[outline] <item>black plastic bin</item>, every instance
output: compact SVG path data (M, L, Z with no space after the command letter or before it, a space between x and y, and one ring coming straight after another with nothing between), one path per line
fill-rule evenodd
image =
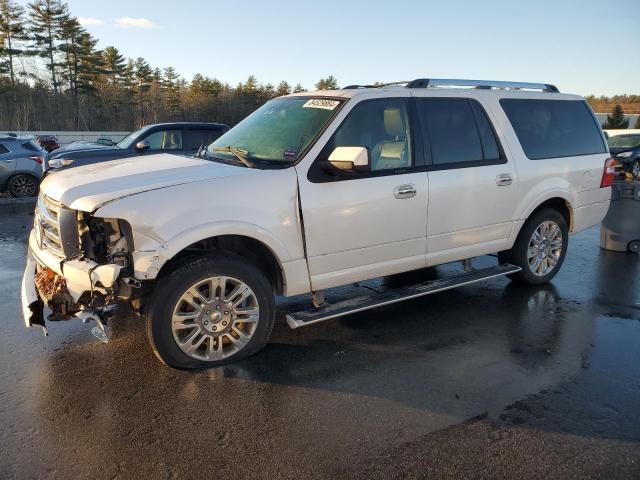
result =
M640 253L640 181L619 181L612 186L612 200L608 212L601 225L601 248L616 251Z

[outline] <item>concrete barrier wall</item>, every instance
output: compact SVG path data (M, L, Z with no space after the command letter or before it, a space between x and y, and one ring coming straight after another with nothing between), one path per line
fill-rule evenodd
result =
M82 141L95 142L100 137L105 137L109 138L114 142L118 142L131 132L99 132L55 131L12 131L15 133L22 136L29 136L34 137L37 135L52 135L56 137L60 145L63 146L76 141Z
M606 129L604 130L610 137L623 134L640 134L640 129Z

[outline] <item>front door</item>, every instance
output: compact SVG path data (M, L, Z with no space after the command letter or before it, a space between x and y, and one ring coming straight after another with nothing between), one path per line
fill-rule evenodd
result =
M144 155L164 153L170 153L180 155L184 153L183 146L183 130L180 128L169 128L165 129L156 130L145 137L140 139L132 146L132 155ZM142 150L136 150L135 145L142 141L147 141L149 148Z
M425 263L428 190L427 172L416 158L408 106L408 98L386 98L362 101L354 106L322 151L306 177L300 179L300 191L308 261L312 288L317 290L423 267ZM326 172L321 165L338 146L364 146L369 152L370 172Z

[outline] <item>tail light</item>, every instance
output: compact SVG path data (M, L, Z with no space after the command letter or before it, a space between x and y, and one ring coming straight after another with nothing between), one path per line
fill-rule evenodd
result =
M616 162L612 157L606 160L605 164L602 178L600 188L604 188L611 187L614 181L615 175L615 168Z
M41 156L31 156L30 159L41 165L43 164L44 158Z

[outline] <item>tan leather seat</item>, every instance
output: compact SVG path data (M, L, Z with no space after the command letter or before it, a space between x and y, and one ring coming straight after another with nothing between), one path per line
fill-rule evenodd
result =
M374 148L372 152L372 170L378 170L405 168L409 166L409 162L406 127L401 109L393 107L389 107L384 110L384 129L388 140L378 143Z

